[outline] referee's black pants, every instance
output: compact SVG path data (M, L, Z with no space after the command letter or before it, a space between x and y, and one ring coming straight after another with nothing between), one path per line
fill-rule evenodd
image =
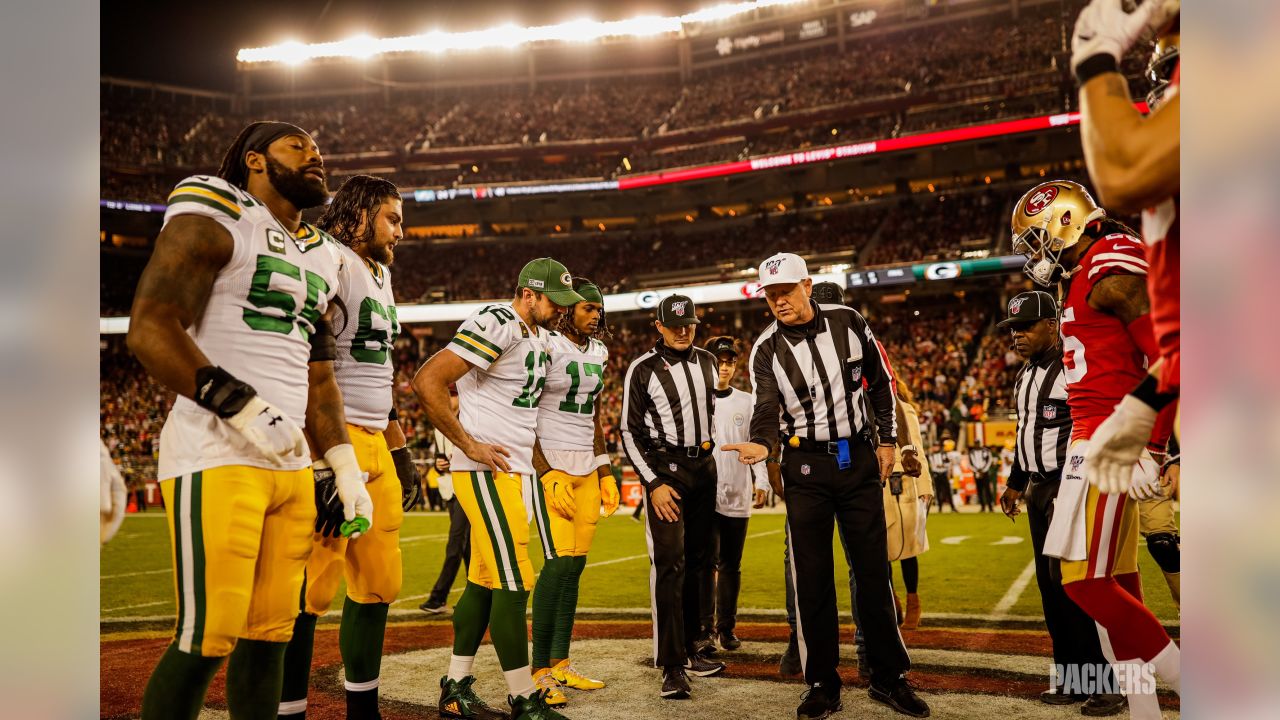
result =
M837 521L844 536L856 585L855 602L865 637L873 684L886 687L909 669L910 661L898 629L887 558L886 529L878 463L870 442L853 440L850 447L851 467L839 470L835 455L784 450L781 467L787 510L787 522L798 614L797 635L805 681L811 685L820 682L829 688L839 688L839 622L834 578L833 535Z
M1059 486L1059 480L1055 478L1030 482L1024 496L1033 547L1037 581L1040 592L1045 621L1052 642L1054 663L1058 665L1091 664L1096 667L1105 663L1095 621L1068 597L1063 587L1057 559L1045 556L1043 550Z
M667 522L660 519L654 509L647 486L645 492L646 537L651 561L650 585L654 632L654 664L660 668L684 666L699 633L701 604L700 595L714 517L717 480L715 461L711 455L697 459L659 452L650 456L659 477L679 494L677 522Z
M994 493L994 486L991 480L991 472L989 469L974 473L977 487L977 492L980 505L980 511L987 511L994 512L994 506L995 502Z

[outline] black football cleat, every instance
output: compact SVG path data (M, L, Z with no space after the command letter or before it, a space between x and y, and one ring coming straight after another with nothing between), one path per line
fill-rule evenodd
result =
M840 689L836 687L828 688L822 683L816 683L802 694L801 703L797 709L797 720L821 720L842 709L842 705L840 697Z
M869 687L869 694L872 699L887 705L899 713L919 718L930 717L930 708L915 692L905 677L900 677L887 686L879 686L873 682Z
M736 651L741 647L742 643L740 639L735 635L733 631L719 632L719 642L721 647L728 651Z
M663 681L659 695L664 699L689 699L691 689L688 677L683 668L679 667L665 668L663 675Z
M1127 709L1127 700L1123 694L1099 694L1090 695L1080 708L1081 715L1093 717L1100 717L1116 715Z
M441 693L438 705L438 714L442 718L489 720L509 720L509 716L506 712L490 707L477 696L472 687L476 679L473 675L458 681L451 680L446 676L440 679Z
M800 675L803 671L799 655L798 645L796 637L793 631L786 650L780 659L779 668L779 674L785 677L794 677Z
M1081 703L1087 699L1087 696L1083 694L1072 694L1057 692L1050 690L1042 692L1039 696L1039 700L1044 704L1060 706Z

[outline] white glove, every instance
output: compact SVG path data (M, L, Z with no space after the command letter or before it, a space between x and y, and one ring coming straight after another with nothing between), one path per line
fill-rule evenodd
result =
M1074 74L1081 62L1093 56L1103 54L1109 55L1119 62L1126 52L1142 37L1153 37L1156 31L1165 26L1180 11L1180 0L1139 0L1140 4L1129 13L1124 6L1132 5L1134 0L1093 0L1079 14L1072 36L1072 48L1071 69Z
M1164 489L1160 482L1159 465L1149 453L1144 449L1137 464L1133 467L1132 483L1128 493L1130 498L1141 501L1159 498L1164 496Z
M100 454L100 543L105 544L115 535L122 523L127 505L127 490L123 477L111 457L105 445L100 442L101 449Z
M1126 493L1129 489L1134 476L1134 468L1150 439L1157 417L1156 411L1133 396L1127 394L1116 407L1112 414L1099 426L1090 439L1085 457L1088 479L1101 493L1112 494Z
M238 413L226 419L227 422L273 462L284 463L290 460L304 458L307 451L306 441L302 429L282 411L255 395Z
M373 504L366 487L368 474L361 471L352 445L347 443L331 447L325 454L325 459L335 474L335 485L344 510L344 518L347 524L358 517L365 519L371 527L373 516ZM361 535L363 531L355 530L348 536L354 539Z

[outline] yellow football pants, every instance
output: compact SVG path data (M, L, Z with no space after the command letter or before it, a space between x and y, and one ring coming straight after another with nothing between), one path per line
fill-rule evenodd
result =
M575 476L556 470L550 470L546 476L554 476L572 484L576 509L573 519L567 519L550 507L548 492L540 481L535 483L533 498L534 502L534 518L543 548L545 558L585 556L591 548L600 517L601 506L600 483L597 473L593 472L586 476Z
M360 468L369 474L367 489L373 502L373 525L355 541L344 537L332 538L314 533L314 546L306 567L305 612L315 615L324 615L337 593L341 579L346 578L348 597L359 604L390 603L396 599L402 585L403 574L399 535L403 520L400 483L385 439L382 432L348 424L348 430Z
M523 496L524 478L520 475L482 471L452 472L455 496L471 525L471 553L467 580L486 588L518 591L532 590L534 574L528 555L529 528Z
M291 637L316 517L312 469L277 471L245 466L223 466L160 481L170 535L177 602L176 643L182 652L208 657L228 656L239 638L286 643Z

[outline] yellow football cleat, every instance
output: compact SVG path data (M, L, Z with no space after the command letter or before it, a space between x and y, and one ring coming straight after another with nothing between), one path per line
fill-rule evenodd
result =
M605 687L605 683L599 680L588 678L577 672L569 659L565 659L552 668L551 672L556 681L563 686L581 690L593 690Z
M561 707L568 703L559 683L550 668L543 668L533 673L534 684L540 690L546 690L545 702L549 707Z

